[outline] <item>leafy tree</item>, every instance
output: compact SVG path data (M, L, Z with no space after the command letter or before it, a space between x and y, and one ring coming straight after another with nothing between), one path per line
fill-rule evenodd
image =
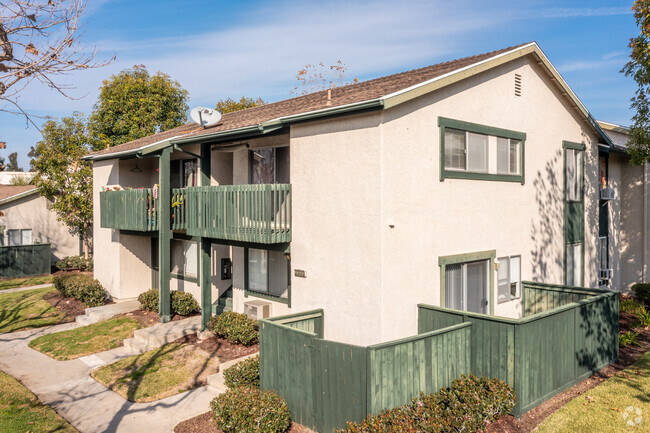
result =
M89 151L97 149L89 142L87 124L82 115L76 113L71 117L65 117L59 122L49 120L43 126L43 139L37 143L36 151L38 155L34 163L34 167L37 172L33 182L38 188L40 193L50 200L59 220L67 225L71 233L77 233L82 236L85 256L88 257L90 229L92 221L93 210L92 195L92 164L87 161L83 161L79 159Z
M346 77L348 66L339 59L335 64L327 66L322 62L315 65L308 64L297 72L296 79L300 82L300 86L296 86L290 93L295 94L305 94L357 83L359 81L356 77L351 81L347 81Z
M188 107L187 102L189 95L178 82L173 80L166 74L159 72L152 76L144 65L137 65L130 69L126 69L104 81L90 121L90 127L93 137L98 140L103 148L120 144L179 126L186 122Z
M640 30L640 35L630 39L629 48L631 48L630 59L622 70L626 76L630 76L637 82L637 91L632 99L631 108L635 110L632 120L633 124L630 129L630 135L628 143L628 151L631 157L631 161L636 164L640 164L646 161L650 161L650 46L650 0L636 0L632 8L638 26Z
M73 71L104 66L111 62L95 61L96 53L94 49L87 50L79 44L82 31L81 19L86 5L86 0L10 0L0 2L0 110L23 115L31 122L30 116L20 107L19 94L35 79L67 97L69 86L58 82L58 78Z
M265 105L265 101L261 98L255 99L242 96L240 100L236 101L231 98L224 99L217 102L216 106L216 110L223 114L227 113L241 110L258 106Z
M30 171L35 171L34 165L36 160L39 156L35 146L30 146L30 150L27 155L30 159Z
M2 156L0 156L0 171L4 171L6 167L5 162L5 158Z
M22 172L24 170L18 166L17 157L17 152L12 152L14 153L9 154L8 158L9 160L8 164L6 166L6 170L9 171L18 172L18 171Z

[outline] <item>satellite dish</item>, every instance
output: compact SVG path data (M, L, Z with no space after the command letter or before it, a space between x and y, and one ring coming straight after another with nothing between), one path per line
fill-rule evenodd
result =
M204 127L209 126L215 125L220 121L222 117L221 113L215 110L203 107L196 107L191 110L190 115L191 119L196 123Z

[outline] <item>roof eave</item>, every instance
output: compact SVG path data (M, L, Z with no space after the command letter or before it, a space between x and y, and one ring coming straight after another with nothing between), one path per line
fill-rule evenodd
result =
M30 190L2 199L0 199L0 205L1 205L18 200L25 197L38 193L38 190L39 189L35 188Z

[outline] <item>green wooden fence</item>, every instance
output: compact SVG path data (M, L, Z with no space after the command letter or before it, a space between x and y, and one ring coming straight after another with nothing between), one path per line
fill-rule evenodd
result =
M528 283L524 283L524 304L529 311L539 311L520 319L510 319L465 312L426 305L419 305L419 332L426 332L459 323L472 323L470 344L471 370L475 375L501 378L516 390L518 402L513 414L519 416L614 361L618 358L618 292ZM561 305L545 311L533 304L535 299L543 306ZM566 302L577 297L576 301Z
M237 241L269 244L291 242L291 219L292 213L290 184L263 184L261 185L236 185L193 187L187 188L188 217L187 222L187 235L198 236Z
M294 420L322 432L330 432L336 428L344 427L347 421L361 421L369 414L377 414L382 410L405 404L422 391L430 393L445 387L462 374L469 372L470 364L469 349L470 323L465 323L403 339L366 347L352 345L322 339L324 326L322 309L287 316L262 320L260 324L260 374L262 388L274 390L286 399Z
M7 246L0 247L0 278L13 278L29 276L46 275L50 274L51 270L51 248L50 244L33 244L31 245Z

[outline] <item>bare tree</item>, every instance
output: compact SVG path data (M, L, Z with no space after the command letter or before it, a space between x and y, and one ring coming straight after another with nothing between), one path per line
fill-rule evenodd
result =
M104 66L113 61L95 61L97 52L94 48L89 51L79 44L81 24L80 20L86 5L86 0L11 0L0 2L0 111L22 114L35 126L28 113L20 105L18 96L32 81L36 80L54 89L67 98L74 99L68 92L74 87L57 81L59 77L73 71Z

